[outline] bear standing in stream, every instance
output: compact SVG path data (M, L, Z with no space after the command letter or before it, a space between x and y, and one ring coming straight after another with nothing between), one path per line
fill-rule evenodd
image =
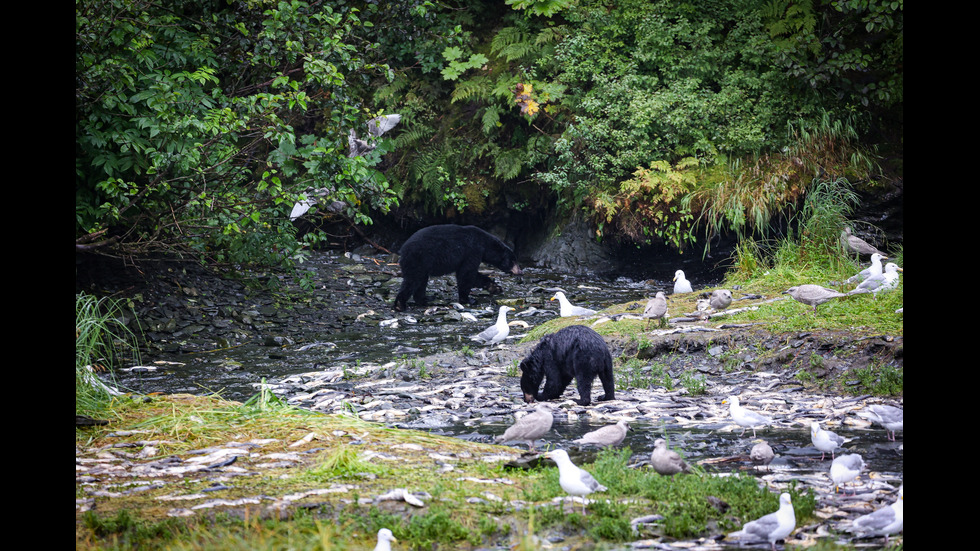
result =
M502 290L494 280L478 271L481 263L491 265L503 271L518 275L522 273L513 251L498 238L477 227L448 224L430 226L415 232L402 246L399 252L403 282L393 305L396 312L405 310L409 297L414 297L417 306L426 306L426 288L429 277L455 273L458 289L459 303L468 305L470 290L475 287L486 289L492 294Z
M592 385L596 377L600 378L605 394L597 400L615 400L615 388L611 353L602 337L592 329L579 325L572 325L544 337L519 366L522 372L520 383L525 402L544 401L559 398L572 380L576 380L580 399L575 402L583 406L590 406ZM543 390L538 391L540 383L546 379Z

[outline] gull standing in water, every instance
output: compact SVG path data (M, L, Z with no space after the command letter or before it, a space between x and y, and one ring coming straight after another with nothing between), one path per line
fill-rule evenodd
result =
M530 451L534 449L534 441L541 437L551 429L553 422L553 416L549 409L542 404L539 404L534 411L520 418L500 436L496 437L495 442L500 443L511 441L522 441L527 443Z
M504 341L509 334L509 326L506 317L506 313L515 309L508 306L500 306L496 323L470 339L482 342L488 345L492 345Z
M885 428L891 441L895 441L895 435L896 431L903 430L903 409L888 405L871 405L857 415L880 425Z
M585 434L572 442L579 444L592 444L605 447L610 447L618 445L624 441L627 431L631 430L626 420L620 420L616 424L604 426Z
M750 410L741 407L737 396L729 396L722 404L730 403L730 413L734 421L743 428L742 432L740 436L744 435L746 428L752 428L753 432L753 438L755 438L755 432L757 427L763 427L772 423L770 418Z
M831 431L824 430L819 426L819 422L811 422L811 441L816 449L822 452L821 460L825 460L825 452L832 452L832 460L834 457L835 450L840 447L849 440L844 438Z

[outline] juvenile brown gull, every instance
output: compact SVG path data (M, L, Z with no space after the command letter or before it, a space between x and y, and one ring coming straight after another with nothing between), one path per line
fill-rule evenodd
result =
M818 422L815 421L811 423L811 441L816 449L822 452L821 460L825 460L825 452L831 452L833 457L836 449L840 447L849 440L831 431L824 430L820 427Z
M730 413L733 419L738 425L744 427L740 436L744 435L746 428L752 428L753 432L753 439L755 436L756 427L762 427L771 424L772 420L768 417L762 415L753 411L741 407L737 396L730 396L725 400L721 404L730 404Z
M843 484L854 480L858 477L865 466L863 459L859 454L847 454L833 460L830 470L830 477L835 485L834 489L835 493Z
M687 293L694 292L690 282L686 278L684 272L681 270L677 270L673 278L674 284L674 294L683 293Z
M895 441L895 432L903 430L903 409L888 405L870 405L857 415L880 425L885 429L889 436L889 440Z
M730 291L726 289L713 290L709 298L710 307L716 310L722 310L728 307L732 301L732 296Z
M843 297L848 295L819 285L809 284L795 286L783 292L783 294L788 294L796 301L813 307L815 313L816 307L834 298Z
M649 326L650 321L656 319L662 319L667 313L667 304L665 294L662 292L657 292L656 296L648 301L643 314L643 318L647 319L647 326Z
M374 551L391 551L391 542L397 542L397 540L389 529L383 528L379 530L377 537L378 541Z
M565 450L557 449L545 453L544 457L550 458L557 464L559 471L559 485L569 495L582 497L583 501L583 515L585 511L585 497L591 493L604 491L608 489L601 484L589 473L573 464Z
M585 434L572 442L579 444L591 444L606 447L610 447L618 445L623 442L627 433L630 428L626 420L620 420L616 424L604 426Z
M841 243L849 251L864 255L869 255L877 253L885 257L885 254L864 240L852 234L851 228L849 226L844 228L841 234Z
M750 459L755 462L760 463L768 467L775 455L772 448L763 440L756 443L752 448L750 452Z
M729 538L746 542L757 541L768 541L773 551L776 549L775 542L785 538L794 530L796 523L795 514L789 493L782 493L779 498L780 506L776 512L768 514L756 520L746 523L741 530L728 535Z
M651 465L656 472L662 475L671 476L680 472L689 473L690 469L687 463L681 457L678 453L668 448L664 439L657 439L654 444L654 450L651 455Z
M532 451L534 448L534 441L544 435L551 429L553 422L553 416L549 409L543 405L538 405L534 412L528 414L521 417L501 435L494 440L498 443L513 441L521 441L526 442Z
M563 292L560 291L555 293L555 295L549 300L558 300L560 305L560 317L585 316L595 314L595 310L577 306L571 304L566 297Z
M506 317L506 313L515 309L508 306L500 306L496 323L470 339L482 342L488 345L492 345L504 341L509 334L509 326Z
M869 514L861 516L854 520L848 530L860 537L885 536L885 543L888 543L889 536L903 530L904 486L898 488L898 495L895 502L880 508Z

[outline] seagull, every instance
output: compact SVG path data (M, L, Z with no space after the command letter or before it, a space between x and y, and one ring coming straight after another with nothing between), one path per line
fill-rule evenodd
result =
M657 439L654 443L654 450L651 455L651 464L655 471L661 475L672 476L680 472L689 473L690 469L687 463L681 457L678 453L668 448L664 439Z
M648 301L643 313L643 318L647 319L647 326L649 326L650 321L656 319L662 319L667 313L667 304L665 295L662 291L657 293L656 296Z
M683 293L688 293L693 292L692 286L689 281L685 277L685 273L681 270L677 270L673 279L674 283L674 294Z
M572 442L579 444L593 444L604 447L609 447L616 446L623 442L628 430L631 430L626 420L620 420L616 424L605 426L585 434L580 438Z
M795 286L783 292L783 294L789 294L795 301L812 306L815 312L818 305L822 304L834 298L843 297L848 295L819 285L807 284Z
M871 255L871 264L869 267L862 270L857 274L849 278L844 282L847 284L859 283L874 275L880 275L883 271L881 260L889 258L879 253L875 253Z
M595 314L597 311L590 309L572 305L565 296L563 292L559 291L549 300L558 300L560 305L560 317L585 316Z
M397 540L389 529L383 528L379 530L377 537L378 541L374 551L390 551L391 547L390 542L397 542Z
M521 417L501 435L494 440L498 443L513 441L522 441L527 443L530 450L534 450L534 441L544 435L551 429L553 422L553 416L549 409L543 405L539 404L533 412Z
M710 307L716 310L721 310L726 308L732 303L732 296L730 291L726 289L713 290L709 298Z
M557 449L545 453L544 456L553 460L559 468L559 485L568 495L583 497L583 515L585 511L585 496L598 491L607 491L606 487L601 484L586 471L578 467L572 463L566 451L561 449Z
M869 514L859 517L852 522L849 531L856 533L860 537L885 536L885 543L888 543L889 535L899 532L903 530L903 507L904 495L903 491L904 485L899 487L896 501Z
M751 427L753 431L753 439L755 436L756 427L765 426L773 423L770 418L744 408L740 406L738 396L730 396L725 400L723 400L722 404L730 403L730 413L737 425L744 427L740 436L744 435L746 429Z
M834 451L850 440L840 436L831 431L824 430L820 427L818 422L815 421L811 423L811 440L813 444L822 454L821 460L825 460L825 453L829 450L832 454L832 458L834 458Z
M833 460L830 470L830 476L835 485L835 493L840 486L857 478L865 466L863 459L859 454L847 454Z
M859 237L852 235L852 231L850 227L845 227L840 236L842 245L848 250L859 254L868 255L876 253L886 256L882 252Z
M895 441L895 432L903 429L903 409L888 405L871 405L864 410L858 413L858 416L867 419L884 427L889 435L889 440Z
M498 316L496 323L475 336L471 337L471 340L481 341L489 346L504 341L509 334L509 326L506 317L506 313L515 309L508 306L500 306Z
M771 447L766 441L760 439L752 448L750 452L750 459L755 462L760 463L768 467L775 455Z
M896 288L898 284L899 278L898 272L904 270L893 263L887 263L882 274L873 275L864 280L854 289L846 294L850 295L870 292L876 297L878 292L888 291Z
M732 533L727 537L750 541L766 541L770 542L772 550L776 549L775 542L788 536L794 529L796 525L795 513L792 504L790 494L782 493L779 498L780 506L776 512L768 514L756 520L746 523L740 531Z

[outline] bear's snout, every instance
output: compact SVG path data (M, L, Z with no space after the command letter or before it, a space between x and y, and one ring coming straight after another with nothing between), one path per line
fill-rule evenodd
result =
M526 393L524 393L524 401L527 403L533 403L535 399L534 395Z
M512 274L517 275L522 275L522 270L519 266L519 265L515 263L510 270Z

